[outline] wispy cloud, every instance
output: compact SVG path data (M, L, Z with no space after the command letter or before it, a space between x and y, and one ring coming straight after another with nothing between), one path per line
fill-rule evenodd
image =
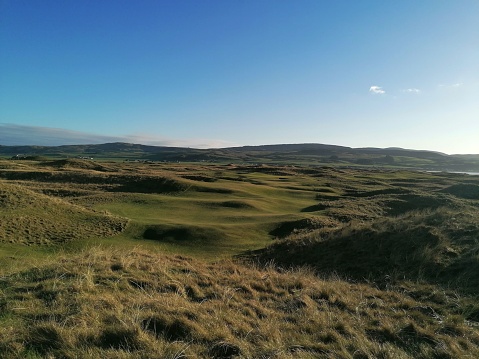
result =
M85 144L96 144L116 142L122 142L158 146L206 148L229 147L237 144L221 140L209 139L173 139L141 134L133 134L121 136L114 136L74 131L66 129L10 124L0 124L0 145L27 145L50 146Z
M386 93L384 89L383 91L383 88L379 86L375 86L375 85L370 87L369 92L373 93L374 94L384 94Z
M455 83L451 84L441 84L437 86L441 89L450 89L452 90L457 89L463 86L465 84L463 83Z
M403 90L403 92L413 94L420 94L421 92L421 90L416 88L411 88Z

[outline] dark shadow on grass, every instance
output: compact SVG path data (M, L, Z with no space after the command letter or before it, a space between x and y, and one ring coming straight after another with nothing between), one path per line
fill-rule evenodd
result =
M329 206L327 205L321 204L317 204L315 205L309 206L302 209L301 208L301 212L312 212L321 211L329 208Z
M41 325L30 328L26 340L26 347L29 349L44 355L45 354L51 351L58 350L63 348L65 344L61 336L58 331L54 326L50 325Z
M199 242L214 242L220 240L224 236L221 231L211 228L181 225L176 226L158 225L153 225L146 228L143 234L143 239L182 244L180 243Z
M228 359L232 358L241 354L241 350L240 347L234 344L226 342L219 342L214 344L213 344L210 349L209 354L211 358L218 359Z
M448 193L460 198L466 199L479 200L479 185L471 184L455 184L444 189L440 192L447 193Z
M98 338L96 342L97 346L106 349L114 348L112 349L135 350L139 350L141 346L141 343L139 339L139 334L137 330L124 328L111 327L104 329Z
M315 218L305 218L299 220L284 222L277 225L274 229L269 232L269 236L270 235L277 238L285 238L289 236L294 233L298 233L304 231L312 230L320 228L327 227L331 223L327 223Z
M188 340L191 336L191 329L186 323L179 320L167 321L166 319L158 317L150 317L143 320L141 324L142 329L147 332L157 337L163 337L169 341L175 341Z

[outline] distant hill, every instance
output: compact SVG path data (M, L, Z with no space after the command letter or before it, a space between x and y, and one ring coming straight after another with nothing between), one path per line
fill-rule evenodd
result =
M236 147L213 149L201 149L178 147L153 146L125 143L104 143L106 144L50 146L0 146L0 156L22 158L31 158L42 156L57 158L82 157L98 159L134 160L179 162L190 162L253 163L293 165L326 165L345 166L406 168L439 171L456 171L475 172L479 171L479 155L450 155L433 151L396 148L354 148L334 145L310 143L302 144L284 144Z

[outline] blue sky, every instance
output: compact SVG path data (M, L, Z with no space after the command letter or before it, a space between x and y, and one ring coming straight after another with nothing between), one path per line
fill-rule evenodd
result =
M434 150L450 153L479 153L479 0L370 1L282 0L202 0L143 1L0 0L0 145L25 144L49 145L121 141L150 144L207 147L285 143L323 143L357 147L399 147Z

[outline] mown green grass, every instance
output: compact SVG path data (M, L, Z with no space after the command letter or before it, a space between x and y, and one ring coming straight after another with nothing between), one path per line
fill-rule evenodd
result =
M99 210L106 210L116 215L131 219L131 225L121 237L142 238L144 231L153 226L162 225L181 228L203 228L216 231L209 240L202 240L200 251L214 250L214 256L237 254L247 249L263 247L271 242L271 238L267 233L278 224L287 219L299 216L302 208L315 203L314 194L309 191L294 190L271 186L266 180L274 181L274 177L260 174L249 176L246 181L229 180L220 180L212 184L192 183L188 190L172 194L137 194L93 207ZM198 251L198 243L194 242L162 243L163 247L174 246L174 250L180 248L189 254ZM251 181L261 181L263 184L252 184ZM206 187L210 192L203 192ZM200 191L196 190L199 185Z

